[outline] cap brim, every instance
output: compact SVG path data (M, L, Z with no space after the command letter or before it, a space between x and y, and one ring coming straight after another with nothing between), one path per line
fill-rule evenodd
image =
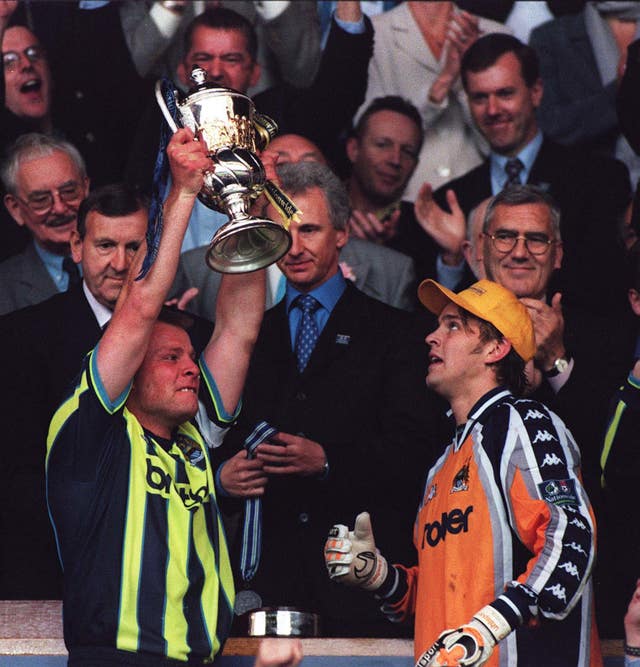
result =
M440 285L432 279L426 279L419 285L418 292L418 297L421 303L429 310L436 315L439 316L443 309L451 302L456 303L456 296L454 292Z

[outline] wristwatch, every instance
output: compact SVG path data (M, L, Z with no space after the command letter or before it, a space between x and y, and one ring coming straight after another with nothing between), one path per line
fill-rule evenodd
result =
M553 367L549 370L543 372L544 376L548 378L556 376L564 372L568 369L569 365L569 359L563 357L559 357L553 361Z

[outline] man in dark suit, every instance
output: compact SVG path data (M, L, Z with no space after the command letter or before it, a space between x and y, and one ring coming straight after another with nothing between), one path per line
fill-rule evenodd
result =
M460 276L464 273L461 246L464 236L464 216L482 200L497 193L508 183L527 183L536 185L552 195L562 210L561 230L565 252L562 270L557 274L555 287L564 292L564 302L574 301L590 308L597 307L610 311L625 308L624 299L611 298L612 294L624 294L617 286L623 283L621 247L616 242L617 219L622 215L630 197L628 173L622 162L556 144L540 132L536 114L544 92L535 51L509 35L491 34L481 38L466 52L461 66L462 78L469 101L470 111L478 128L491 146L491 155L483 164L442 187L432 195L428 185L424 186L416 203L416 215L423 229L431 235L444 253L458 257ZM605 279L586 294L583 288L595 266Z
M47 428L52 414L66 394L68 387L80 368L84 355L95 346L101 334L101 329L109 320L133 257L146 232L147 216L144 199L122 184L97 189L82 204L78 212L78 229L71 233L73 259L82 265L83 282L39 304L13 312L0 318L0 339L7 354L5 360L6 377L12 377L12 390L2 403L3 421L10 429L8 441L16 444L3 448L0 518L3 534L0 550L0 598L25 599L61 598L61 576L44 499L44 463Z
M2 180L7 193L4 198L5 206L17 224L30 230L31 242L22 252L0 263L0 315L40 302L67 288L79 276L70 258L70 237L76 226L76 214L81 201L88 193L89 183L83 159L75 147L67 142L40 134L33 133L20 136L10 149L1 171Z
M238 428L228 434L221 452L230 457L219 470L219 480L226 494L241 498L263 496L263 546L256 576L244 584L259 594L263 604L296 606L321 613L323 630L328 636L388 635L391 629L385 626L374 604L336 586L327 587L322 554L325 533L334 513L346 516L367 497L384 526L384 542L396 552L410 556L412 528L400 512L415 512L422 476L434 454L424 381L426 357L422 331L412 315L387 306L363 294L341 275L338 252L347 240L348 198L343 186L327 167L309 161L277 167L283 189L292 195L302 213L302 222L291 224L292 248L278 263L287 279L285 299L267 311L251 363ZM265 420L277 431L257 446L255 459L249 459L242 445L259 421Z

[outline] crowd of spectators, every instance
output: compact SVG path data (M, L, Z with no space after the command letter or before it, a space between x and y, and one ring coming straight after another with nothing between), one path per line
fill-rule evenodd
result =
M197 180L174 155L165 181L154 171L164 123L153 92L156 79L167 78L180 96L188 93L192 66L204 68L209 82L250 95L258 111L274 119L280 131L261 156L304 215L291 229L292 246L282 260L265 270L264 316L246 372L242 408L206 422L201 399L194 422L209 455L238 598L236 615L261 606L291 606L319 613L326 636L413 636L412 626L387 622L376 599L328 580L323 555L324 539L333 523L351 525L356 514L367 509L376 528L376 544L391 562L416 563L413 526L428 475L455 433L444 400L424 383L429 363L425 336L438 325L418 301L418 285L428 278L457 293L482 278L499 283L526 305L535 335L535 351L526 364L526 396L547 406L563 420L579 448L579 473L596 523L597 547L591 574L600 637L622 638L626 627L630 657L640 654L629 617L637 624L637 592L624 618L640 569L640 528L634 511L640 470L637 442L640 425L640 125L640 6L635 2L430 2L146 0L0 0L0 152L4 207L0 213L0 341L5 352L4 438L0 485L0 599L69 599L59 556L72 554L74 541L51 528L66 496L45 475L49 424L57 409L94 374L121 390L130 379L114 382L103 362L126 323L121 304L139 291L127 277L145 237L153 191L168 199L181 235L174 270L161 284L166 311L188 313L191 346L207 358L219 296L231 289L204 263L208 243L227 217L196 200L185 214L173 199ZM248 562L246 516L258 500L262 537ZM113 316L115 324L95 368L84 357L96 347ZM267 218L278 219L276 208L264 205ZM303 336L307 357L297 355ZM256 429L268 434L253 444Z

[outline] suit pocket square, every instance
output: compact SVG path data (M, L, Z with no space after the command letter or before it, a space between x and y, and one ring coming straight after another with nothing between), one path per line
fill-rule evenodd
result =
M351 336L350 335L342 334L338 334L337 333L335 342L339 345L349 345L350 343Z

